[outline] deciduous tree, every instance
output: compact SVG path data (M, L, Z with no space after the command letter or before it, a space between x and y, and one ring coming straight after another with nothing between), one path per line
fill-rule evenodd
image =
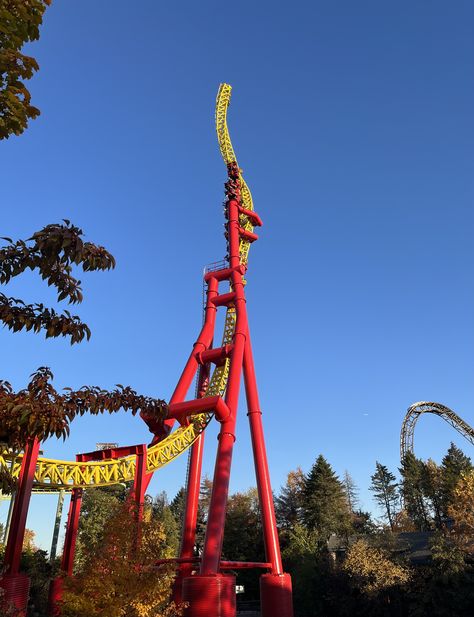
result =
M343 571L347 574L352 582L353 586L359 590L364 594L371 595L382 593L393 587L407 583L410 577L410 570L403 566L394 562L384 550L377 548L371 547L363 540L357 540L349 549L342 567Z
M27 270L37 271L41 278L58 291L58 301L66 300L71 304L82 303L83 296L80 281L72 275L73 268L79 266L86 272L111 269L115 267L115 259L105 248L83 240L83 231L65 219L63 224L54 224L48 225L27 239L14 242L9 238L2 238L9 243L0 250L0 284L4 285ZM71 344L80 342L85 338L89 339L91 334L89 327L76 315L71 315L67 310L58 314L54 309L45 307L42 303L27 304L22 300L0 294L0 320L6 327L15 332L22 330L45 331L47 337L69 336Z
M0 139L8 138L11 134L20 135L28 125L28 119L35 119L41 111L32 105L30 94L23 81L30 79L39 68L37 61L32 57L22 54L21 49L25 43L39 39L39 29L42 23L44 13L51 0L0 0L1 26L0 31Z
M93 552L85 555L86 562L82 572L73 578L67 579L61 607L62 617L154 617L173 617L181 613L169 600L174 575L173 566L156 568L156 560L173 556L174 549L169 547L163 525L152 517L142 522L139 547L134 543L136 522L130 514L130 504L121 504L109 516L101 543Z

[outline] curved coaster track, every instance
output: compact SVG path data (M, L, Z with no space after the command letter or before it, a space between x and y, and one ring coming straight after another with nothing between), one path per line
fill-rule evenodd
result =
M414 432L417 421L422 414L429 413L439 416L455 429L474 446L474 429L458 415L446 406L439 403L422 401L413 404L409 407L403 421L401 430L400 441L400 452L402 461L408 452L414 453Z

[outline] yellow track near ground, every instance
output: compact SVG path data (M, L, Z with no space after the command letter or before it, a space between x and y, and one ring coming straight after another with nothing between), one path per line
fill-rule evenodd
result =
M92 487L105 486L133 480L135 471L136 457L132 455L121 459L82 463L40 457L36 466L34 492L52 492L63 489L68 490L80 487ZM179 427L163 440L148 449L147 456L147 471L151 473L165 466L186 451L194 442L212 418L212 413L205 413L194 418L193 422L188 427ZM236 160L227 125L227 112L231 96L231 85L221 84L217 95L215 116L216 128L219 145L224 160L227 165ZM226 389L229 369L229 359L224 365L215 368L205 396L224 395ZM13 478L18 478L21 466L22 454L17 455L12 461L12 454L3 450L0 454L0 466L7 472L11 472ZM231 306L226 313L222 345L231 344L235 326L235 311ZM252 196L247 185L241 175L243 207L253 211ZM240 245L241 262L247 264L250 243L242 239ZM244 213L240 222L243 228L252 231L253 227Z

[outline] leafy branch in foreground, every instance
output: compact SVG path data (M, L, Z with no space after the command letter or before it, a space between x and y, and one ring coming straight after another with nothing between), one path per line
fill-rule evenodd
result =
M90 413L95 415L107 412L115 413L122 409L135 415L140 411L151 417L160 420L165 418L167 411L166 401L138 394L131 388L118 384L114 390L108 391L95 386L84 386L77 391L66 387L63 394L57 392L51 382L53 375L48 367L40 367L32 376L27 388L15 393L7 381L0 381L0 441L15 449L22 449L28 438L35 437L42 441L51 436L67 438L70 431L70 423L75 417Z
M72 274L73 265L81 265L83 271L109 270L115 267L115 259L105 248L82 240L83 231L65 219L63 224L54 224L46 226L26 240L13 241L9 238L2 238L10 244L0 250L0 284L7 284L13 278L28 270L36 270L47 283L58 290L58 302L67 299L70 304L80 303L83 298L80 280L76 279ZM79 317L71 314L66 310L59 315L54 309L44 307L42 303L26 304L20 299L8 297L0 292L0 320L6 327L15 332L25 329L37 332L45 330L47 337L69 336L71 344L79 342L85 338L89 339L91 334L89 327L81 321Z
M8 138L12 134L19 135L26 129L29 119L34 119L40 114L40 110L31 105L31 95L22 80L29 80L39 68L37 61L33 58L19 52L25 43L39 39L39 30L45 10L51 4L51 0L0 0L0 18L1 22L0 35L0 139Z

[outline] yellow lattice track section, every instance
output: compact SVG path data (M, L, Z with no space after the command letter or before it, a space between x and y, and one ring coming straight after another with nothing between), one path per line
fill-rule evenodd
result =
M119 459L85 463L50 459L39 457L35 475L35 492L49 492L65 489L105 486L134 480L136 456L130 456ZM151 473L165 466L186 451L194 442L210 421L213 413L205 413L195 417L189 426L178 428L162 441L149 448L147 454L147 471ZM216 128L219 145L225 163L237 162L227 126L227 113L231 96L231 85L221 84L217 95L215 117ZM205 396L225 395L229 370L229 358L224 364L214 369L207 391ZM18 478L21 466L22 454L15 456L3 450L0 454L0 465L15 478ZM235 310L229 306L226 314L222 344L223 346L232 342L235 326ZM245 209L254 210L250 191L241 174L240 178L243 204ZM242 238L240 245L241 262L247 264L250 243ZM244 229L252 231L254 227L243 213L240 218L240 224Z

